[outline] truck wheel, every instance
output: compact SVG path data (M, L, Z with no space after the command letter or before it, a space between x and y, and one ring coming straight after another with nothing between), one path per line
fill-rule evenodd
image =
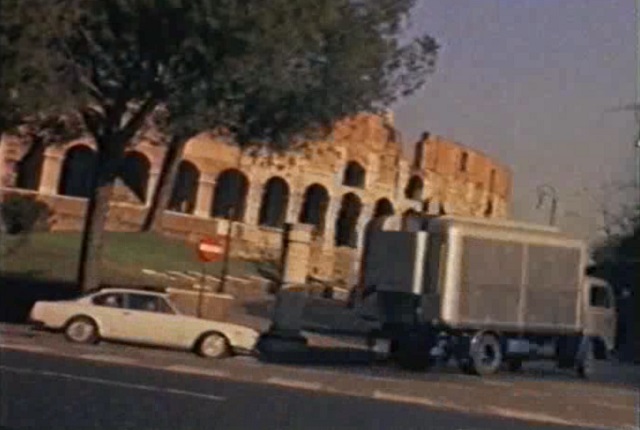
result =
M499 340L495 335L487 333L480 333L475 336L471 342L469 354L471 368L474 374L483 376L493 374L497 372L502 364L503 357L502 350Z
M579 377L587 379L593 375L594 358L594 348L593 341L590 339L585 337L581 341L576 360L576 371Z

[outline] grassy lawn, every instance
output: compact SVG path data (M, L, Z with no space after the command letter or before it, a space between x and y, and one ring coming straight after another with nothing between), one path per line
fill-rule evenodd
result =
M202 265L196 258L195 245L149 233L125 233L107 232L106 237L102 269L102 282L106 284L131 284L166 285L173 282L164 279L143 274L141 269L150 269L158 271L202 271ZM34 233L1 263L4 273L16 277L22 277L35 280L53 280L63 282L73 282L76 276L80 246L81 233L71 232L56 232L52 233ZM255 274L257 270L256 264L239 260L231 260L230 271L231 275L242 275ZM215 276L220 274L223 263L208 263L206 269L207 273ZM15 237L9 237L6 246L11 247L17 244L19 239Z

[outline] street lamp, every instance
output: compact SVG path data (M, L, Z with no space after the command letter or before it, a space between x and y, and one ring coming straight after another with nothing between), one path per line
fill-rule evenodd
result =
M233 222L235 215L236 210L235 204L231 204L227 209L228 219L227 229L225 241L224 256L220 283L218 287L218 293L224 293L229 269L230 251L232 230Z
M549 185L545 184L537 187L538 199L536 209L540 208L544 202L544 199L547 197L551 199L550 215L549 219L549 223L552 227L556 225L556 215L558 198L556 189Z

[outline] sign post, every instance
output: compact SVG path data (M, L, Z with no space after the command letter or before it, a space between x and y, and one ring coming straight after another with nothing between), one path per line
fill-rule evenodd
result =
M206 283L206 264L212 262L216 262L221 260L225 254L225 249L226 247L224 241L216 237L204 237L199 241L197 249L198 257L202 264L202 270L201 283L198 296L197 315L198 319L202 317L202 302L204 290Z

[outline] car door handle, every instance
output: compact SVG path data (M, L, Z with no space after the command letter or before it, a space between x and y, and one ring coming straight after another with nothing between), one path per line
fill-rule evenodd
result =
M125 316L129 316L131 313L128 311L124 311L123 314Z

